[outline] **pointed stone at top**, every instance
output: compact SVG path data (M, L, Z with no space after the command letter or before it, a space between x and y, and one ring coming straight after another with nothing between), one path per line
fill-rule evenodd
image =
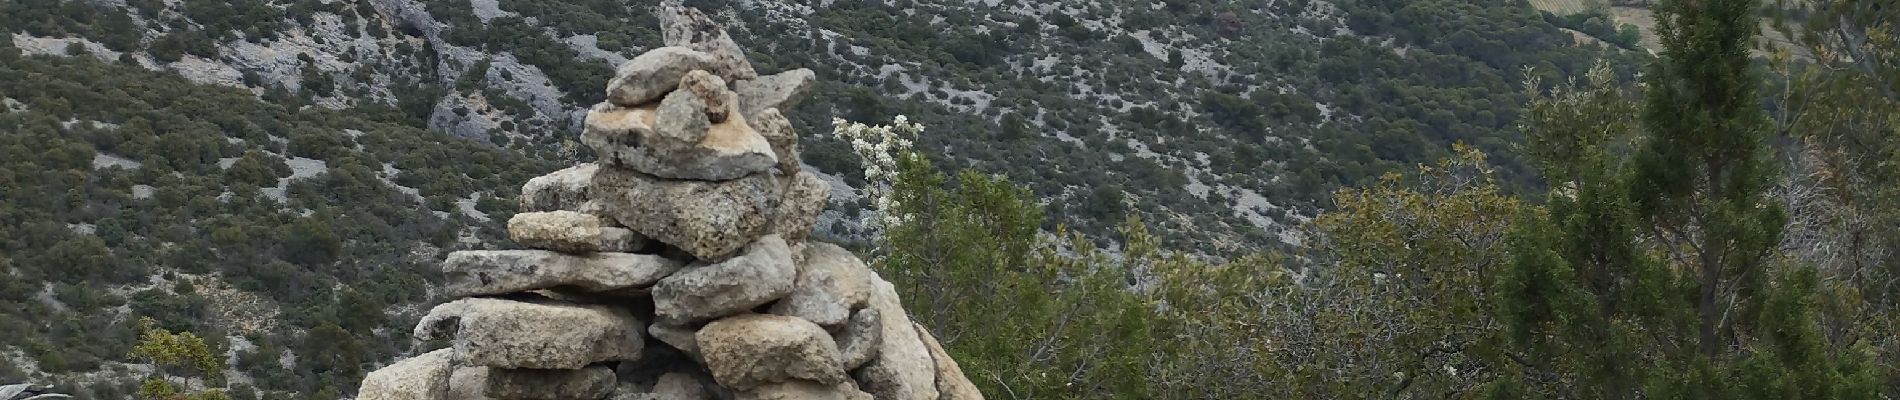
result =
M664 45L683 47L709 54L713 58L711 71L728 81L755 79L759 76L746 59L744 54L727 33L725 29L702 12L691 7L667 6L660 15Z

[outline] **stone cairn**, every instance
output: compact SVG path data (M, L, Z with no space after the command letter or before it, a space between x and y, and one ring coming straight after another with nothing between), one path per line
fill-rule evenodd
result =
M800 168L795 131L779 110L793 106L809 91L815 76L805 68L760 77L722 28L695 9L668 7L662 17L664 44L621 65L607 88L608 101L590 109L581 138L600 159L530 180L522 189L519 213L507 222L510 236L530 250L457 251L445 259L446 293L459 299L434 307L415 328L417 338L446 342L450 346L394 363L365 377L358 399L580 399L873 399L922 400L983 398L929 332L909 319L892 287L845 248L806 240L829 195L828 184Z

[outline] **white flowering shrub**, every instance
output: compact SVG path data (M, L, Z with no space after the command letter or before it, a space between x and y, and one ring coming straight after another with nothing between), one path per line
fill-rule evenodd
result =
M850 143L855 154L861 159L867 184L862 190L862 195L871 201L872 212L863 214L866 227L881 229L900 225L904 220L902 213L897 212L899 204L892 194L892 188L896 183L899 175L898 164L900 157L916 157L912 150L912 138L922 133L924 129L922 125L910 122L905 116L900 115L895 117L891 125L871 125L834 118L834 135Z

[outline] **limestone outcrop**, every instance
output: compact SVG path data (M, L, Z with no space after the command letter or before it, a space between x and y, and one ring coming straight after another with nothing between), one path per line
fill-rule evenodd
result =
M933 336L909 318L891 285L844 247L808 240L815 221L832 191L827 182L800 168L796 132L780 110L797 104L811 89L815 75L802 69L763 76L753 69L731 38L709 17L691 8L670 8L661 13L665 45L624 63L607 87L608 101L589 109L580 138L598 159L530 180L522 187L519 212L506 223L511 237L526 249L456 251L443 260L444 294L459 298L434 307L415 327L415 337L448 346L385 366L365 377L358 399L448 400L764 399L941 400L983 398Z

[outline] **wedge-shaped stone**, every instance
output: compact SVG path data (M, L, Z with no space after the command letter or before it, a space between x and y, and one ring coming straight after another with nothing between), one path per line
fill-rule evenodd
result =
M747 314L714 321L698 332L697 337L704 353L706 366L720 385L743 391L771 383L804 380L831 385L847 381L835 344L821 327L799 318L773 315Z
M782 298L792 291L796 274L789 248L778 236L768 235L753 243L740 255L718 263L693 265L661 281L651 289L657 318L669 323L707 320L740 313ZM704 351L704 342L699 347Z
M649 287L683 267L681 262L656 255L600 252L581 255L542 250L473 250L452 252L444 263L445 293L456 297L507 294L543 289L552 289L585 293L607 293Z
M815 82L815 75L812 70L800 68L772 75L762 76L757 79L736 81L734 85L740 107L740 112L747 116L755 116L767 109L791 110L808 95Z
M639 250L644 246L646 239L628 229L609 225L602 217L575 211L518 212L508 221L508 229L513 240L528 247L571 253L615 252L630 252Z
M685 47L705 53L712 57L710 68L704 68L728 80L755 79L758 75L737 45L721 26L699 10L685 7L669 7L660 14L662 26L662 39L665 46Z
M618 107L603 103L592 108L584 122L582 142L595 150L603 163L629 168L662 178L717 181L734 179L769 169L779 161L769 142L747 123L742 116L730 116L723 122L714 124L705 120L704 109L690 106L698 101L696 95L674 94L660 105L635 108Z
M454 368L454 349L440 349L425 354L397 362L366 375L360 387L357 398L365 400L435 400L449 398L449 380Z
M608 83L607 96L609 102L623 106L638 106L652 102L675 90L680 79L690 71L714 69L716 58L709 54L684 47L670 46L653 49L621 64L617 69L615 75Z
M865 304L871 289L868 267L848 251L830 243L809 243L803 252L802 263L798 264L798 275L792 293L774 304L769 313L799 317L828 328L835 328L844 324L851 315L851 310Z
M936 380L936 386L940 393L940 400L983 400L983 395L961 370L959 365L944 349L934 336L921 324L913 324L918 335L929 350L935 364Z
M834 334L834 340L840 349L842 362L846 370L855 370L877 356L882 344L882 320L876 309L867 307L856 311L842 328Z
M903 310L895 289L890 283L879 278L875 280L869 302L869 307L876 309L880 318L881 338L877 355L868 363L852 373L863 389L881 400L938 400L939 394L936 385L935 362Z
M768 174L754 174L735 180L718 182L683 180L663 180L644 173L618 168L603 168L597 176L591 191L606 207L605 212L622 224L647 237L681 249L702 260L718 261L731 256L747 244L765 235L781 196L782 186Z
M519 208L520 212L532 212L566 210L578 210L589 198L587 189L592 183L595 174L599 169L597 165L592 163L586 163L557 171L531 179L522 187Z
M818 218L828 202L831 191L830 184L809 171L799 171L782 179L786 184L779 206L774 214L770 231L792 241L804 241L809 237L816 224Z
M751 122L753 128L763 136L769 144L778 160L777 167L781 175L789 176L800 172L802 163L799 153L798 137L790 121L775 108L768 108L756 114L746 114L746 118Z
M579 369L593 363L637 360L640 356L643 344L643 323L624 310L609 306L567 304L548 301L523 301L483 298L470 298L438 305L418 323L414 336L427 340L451 339L459 364L514 369Z

